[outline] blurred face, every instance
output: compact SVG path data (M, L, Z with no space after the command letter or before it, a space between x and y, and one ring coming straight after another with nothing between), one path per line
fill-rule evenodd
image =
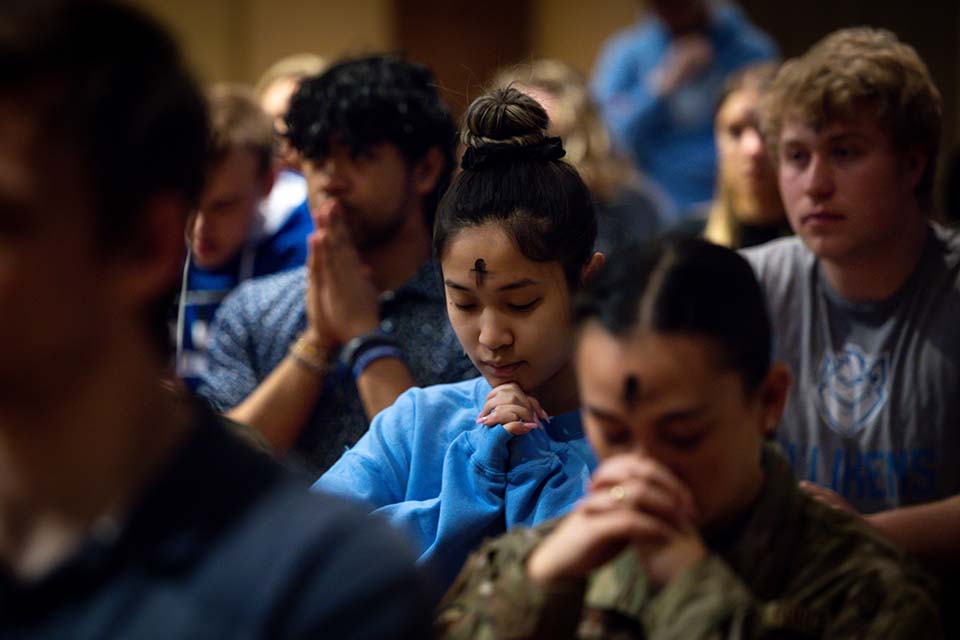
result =
M658 460L690 488L701 517L700 528L720 523L746 509L763 484L760 454L764 433L771 432L782 410L782 398L763 390L747 395L739 374L719 364L714 345L708 339L689 335L642 332L623 337L611 334L595 322L588 323L580 335L575 358L585 430L593 449L601 460L623 452Z
M449 241L441 260L449 319L464 349L492 387L514 381L525 391L539 399L553 395L544 389L570 372L573 337L568 308L570 296L561 266L556 262L534 262L524 256L498 224L491 224L461 230Z
M774 224L784 219L784 213L777 185L777 178L759 130L756 110L760 95L751 89L731 93L721 106L716 119L716 140L719 157L720 178L733 211L739 222L750 224Z
M250 237L259 216L258 206L270 189L270 176L261 174L256 155L248 149L237 149L232 151L209 173L200 202L200 207L188 224L189 235L193 262L204 269L215 269L223 266L240 253Z
M791 226L809 248L819 257L836 262L854 259L883 259L922 218L914 192L923 170L924 158L919 153L899 154L894 150L891 140L872 113L862 109L851 121L832 121L817 131L797 117L784 117L779 139L779 184Z
M333 144L329 157L303 161L303 169L308 185L311 208L315 209L327 198L334 199L348 226L357 249L361 251L378 248L392 241L405 225L409 215L420 215L420 197L414 184L411 167L398 148L390 143L382 143L354 156L346 146Z
M103 356L105 342L114 332L119 297L115 265L101 252L95 232L92 196L83 183L80 163L65 150L49 151L51 143L30 108L8 99L0 99L0 311L0 344L4 344L0 367L0 402L50 402L82 380ZM56 187L51 189L50 176L56 176Z

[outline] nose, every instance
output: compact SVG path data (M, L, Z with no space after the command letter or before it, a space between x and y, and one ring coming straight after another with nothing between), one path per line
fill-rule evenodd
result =
M326 179L321 188L329 197L335 197L344 193L349 189L349 173L347 169L346 164L342 159L330 157L326 159L321 166L321 170Z
M480 326L479 343L491 352L495 352L513 343L513 336L511 331L509 325L501 315L492 309L486 309L482 314L480 320Z
M759 131L753 127L749 127L742 133L742 146L744 154L752 159L759 159L767 152L761 135Z
M830 165L821 155L815 153L811 157L806 173L806 179L805 190L808 196L814 200L822 200L828 198L833 192L835 186Z

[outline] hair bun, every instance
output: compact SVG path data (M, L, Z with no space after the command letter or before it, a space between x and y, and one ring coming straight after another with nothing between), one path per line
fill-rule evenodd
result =
M482 168L520 159L547 161L558 159L565 155L560 138L546 136L549 119L545 110L536 100L512 87L497 89L474 100L466 112L462 141L467 147L462 162L462 167L469 170Z

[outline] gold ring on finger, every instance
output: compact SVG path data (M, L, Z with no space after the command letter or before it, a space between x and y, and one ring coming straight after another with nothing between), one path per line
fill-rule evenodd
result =
M626 492L625 488L621 485L615 485L609 489L610 495L615 502L621 503L625 501L626 497Z

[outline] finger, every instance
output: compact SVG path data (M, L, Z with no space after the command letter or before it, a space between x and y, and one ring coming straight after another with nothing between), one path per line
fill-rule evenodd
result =
M535 412L538 417L545 421L549 423L551 420L551 418L547 412L543 408L541 404L536 399L531 396L527 396L532 405Z
M491 426L515 421L536 423L536 419L528 407L517 405L502 405L493 408L488 414L478 419L476 423Z
M325 198L315 207L310 210L313 218L314 224L316 228L328 228L331 222L330 218L337 204L333 198Z
M590 503L589 510L596 511L603 511L622 508L645 512L670 522L672 526L680 528L688 524L689 516L685 510L685 505L677 501L675 495L664 490L660 487L651 483L627 481L612 487L594 492L596 498Z
M613 486L622 484L634 479L646 481L656 485L672 496L678 505L682 507L688 517L696 519L696 508L691 491L666 466L651 458L628 454L611 457L592 474L590 490L608 489Z
M672 536L676 535L676 530L663 520L653 517L648 514L625 509L612 510L585 517L583 526L584 534L596 539L604 540L610 542L618 540L628 543L643 545L655 543L661 544L667 542Z
M500 392L494 396L488 398L482 408L478 418L488 414L496 407L510 405L525 406L532 409L526 400L526 396L514 392L508 389Z
M537 423L532 422L514 421L502 425L502 428L515 436L524 435L540 427Z

